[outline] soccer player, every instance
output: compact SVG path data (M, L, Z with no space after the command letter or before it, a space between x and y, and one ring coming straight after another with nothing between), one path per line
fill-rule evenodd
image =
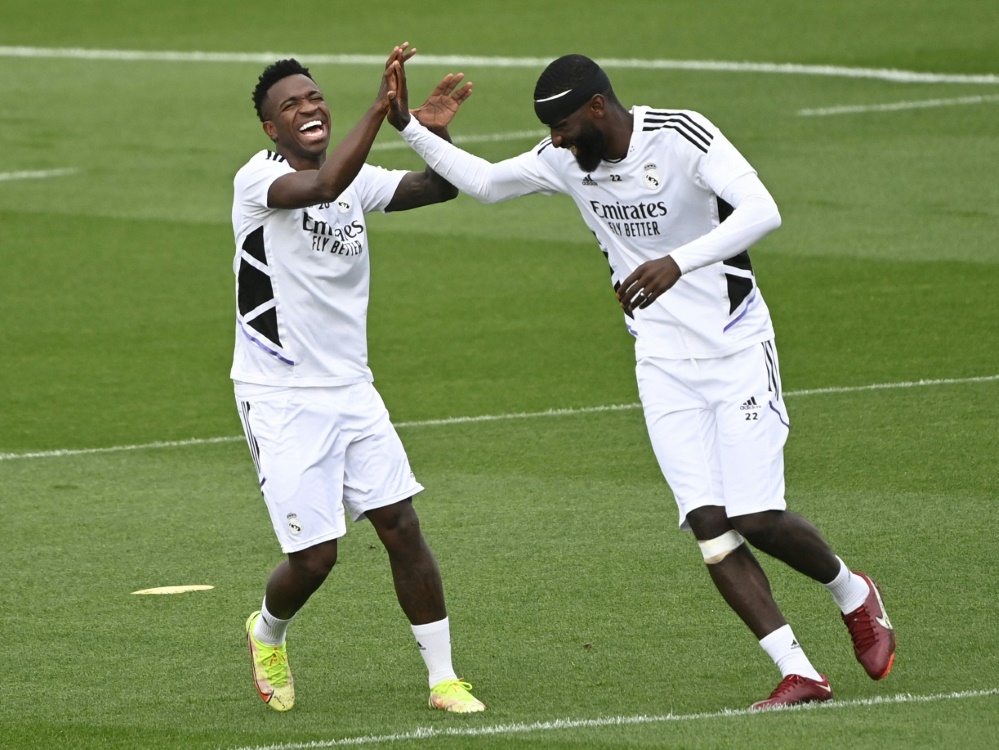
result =
M295 692L285 644L288 625L330 573L337 559L337 540L346 533L345 511L355 522L367 517L388 553L396 593L429 671L430 706L460 714L485 710L453 670L449 626L439 568L421 530L411 498L423 488L416 478L367 365L366 319L369 293L369 249L365 213L404 210L453 199L458 190L428 168L422 172L391 171L364 163L394 95L400 64L415 52L402 44L389 57L375 101L329 155L332 115L309 70L293 59L280 60L262 71L252 101L274 150L259 150L235 175L233 212L237 311L232 375L238 410L273 527L286 558L271 573L260 610L250 614L245 626L256 693L273 709L286 712L294 706ZM443 138L459 99L469 94L467 87L427 102L421 115Z
M867 575L849 570L810 522L785 508L783 450L789 428L770 314L757 284L747 249L781 224L777 206L752 166L708 119L694 111L621 106L604 71L588 57L570 54L553 61L541 74L534 92L535 113L551 134L528 152L494 164L468 154L430 132L407 111L404 70L389 120L430 167L468 194L487 204L533 193L570 195L606 257L628 330L635 337L637 382L652 446L677 503L681 529L692 530L713 583L777 665L783 678L769 697L752 705L756 710L831 699L830 682L811 663L772 597L769 582L750 545L826 586L842 612L858 659L872 679L885 678L894 662L895 636L875 584ZM454 85L449 76L434 90L437 97Z

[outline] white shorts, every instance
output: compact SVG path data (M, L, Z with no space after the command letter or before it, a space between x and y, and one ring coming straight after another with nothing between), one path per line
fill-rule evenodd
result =
M355 522L363 518L366 511L399 502L424 490L413 474L403 444L391 423L383 401L371 382L333 387L283 388L235 383L235 393L239 414L259 478L261 490L278 540L284 553L302 550L322 542L341 537L346 533L345 508Z
M730 517L770 510L785 510L783 450L789 429L789 418L783 401L776 350L772 339L723 358L688 360L642 358L636 365L637 382L652 446L664 476L673 493L679 509L680 527L689 530L686 518L690 511L703 506L723 506Z

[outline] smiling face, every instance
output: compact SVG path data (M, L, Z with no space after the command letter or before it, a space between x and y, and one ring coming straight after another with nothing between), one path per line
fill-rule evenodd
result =
M330 140L330 112L322 93L310 78L301 74L293 74L279 80L268 90L264 103L265 120L263 127L268 136L274 141L276 149L297 170L300 164L313 167L323 162Z
M551 126L552 143L557 148L568 148L573 155L582 171L589 173L595 171L607 153L607 137L591 117L592 108L591 104L587 104L569 116Z

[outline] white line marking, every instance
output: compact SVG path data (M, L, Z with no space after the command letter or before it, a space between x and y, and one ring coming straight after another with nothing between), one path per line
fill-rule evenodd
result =
M449 425L545 417L595 413L615 411L631 410L639 408L640 404L629 404L607 405L588 407L551 409L538 412L525 412L494 415L484 415L435 419L398 423L396 427L415 427Z
M41 179L53 177L63 176L79 172L79 170L74 168L65 168L63 169L24 171L0 172L0 182L27 179Z
M457 145L469 143L500 142L524 139L530 139L537 141L549 134L550 130L534 130L512 131L504 133L458 136L452 136L453 142ZM392 142L374 144L370 150L375 151L411 149L407 141L397 140Z
M629 410L640 408L639 403L572 408L550 409L544 411L456 417L394 423L396 428L425 427L537 418ZM48 458L122 452L150 449L168 448L244 441L245 437L241 435L209 438L195 438L173 441L158 441L149 443L84 449L62 449L24 453L0 453L0 461L20 459ZM959 384L982 383L999 381L999 375L964 378L938 379L799 390L785 392L785 398L828 394L843 394L859 392Z
M905 381L893 383L884 383L859 386L832 387L791 391L785 393L785 397L796 396L805 396L825 394L837 394L890 389L902 389L931 386L993 382L999 381L999 375L963 378L931 379L923 379L916 381Z
M843 114L892 111L925 108L944 107L980 104L999 102L999 95L992 95L988 96L974 96L946 99L939 99L915 101L908 101L871 105L838 106L823 108L803 109L796 112L800 116L825 116Z
M923 695L902 694L846 701L837 700L821 703L813 703L765 712L748 709L726 709L710 713L621 716L592 719L565 719L528 723L514 723L477 727L421 727L411 731L387 735L349 737L341 739L320 740L301 743L285 743L239 747L234 750L317 750L327 748L418 740L430 740L443 737L473 737L531 733L552 731L697 721L748 716L758 717L768 715L793 713L912 703L922 703L999 696L999 689L992 689Z
M999 74L955 74L824 65L810 65L722 61L619 59L599 59L601 66L610 69L690 70L695 71L807 75L871 79L907 83L936 83L999 84ZM127 61L234 63L267 64L284 57L296 57L310 65L372 65L383 66L387 55L329 55L302 53L231 53L192 51L158 51L8 46L0 46L0 57ZM542 69L551 62L551 58L529 57L449 56L420 54L406 65L438 65L453 68L473 67Z
M197 438L173 441L157 441L149 443L85 449L62 449L25 453L0 453L0 461L24 458L27 459L59 457L133 451L137 450L181 447L221 443L237 442L246 439L242 436L225 436L227 437Z

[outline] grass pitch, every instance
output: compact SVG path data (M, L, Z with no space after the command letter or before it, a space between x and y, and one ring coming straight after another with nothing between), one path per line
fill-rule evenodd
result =
M578 3L569 11L516 0L490 10L432 2L292 11L259 2L112 2L39 4L10 0L0 30L0 117L7 146L0 160L0 350L0 502L4 661L0 745L13 748L228 748L369 746L401 748L860 747L992 747L996 737L996 552L991 540L997 493L997 227L996 8L987 2L773 3ZM760 62L911 71L965 77L904 82L876 77L641 67L608 69L623 102L698 109L715 121L757 168L780 205L785 225L753 250L754 263L775 319L793 430L787 453L790 506L814 520L844 559L878 578L900 639L896 666L885 682L872 683L854 661L846 632L826 592L765 558L777 597L809 656L833 683L838 701L815 709L748 716L742 709L770 692L778 677L765 655L712 588L691 539L675 530L675 509L649 448L633 382L631 341L623 329L602 259L568 199L533 197L486 208L468 198L407 214L372 217L371 365L426 491L417 508L445 575L457 665L490 709L474 718L439 715L425 708L424 669L393 595L386 557L366 524L350 528L332 579L303 611L289 638L299 703L287 717L266 710L249 684L241 627L278 555L239 428L227 376L232 344L231 178L250 154L266 145L248 98L263 62L59 58L38 48L240 53L383 55L405 39L425 54L550 59L572 50L611 59ZM528 100L540 67L463 64L476 90L452 129L456 136L498 136L467 147L493 161L522 151L541 137ZM311 67L333 105L335 137L351 125L375 95L378 65L321 63ZM383 166L419 168L387 126L370 158ZM408 74L414 102L453 66L413 63ZM213 590L173 596L132 596L135 589L205 583ZM843 114L801 114L839 105L867 109ZM70 170L32 180L12 174Z

